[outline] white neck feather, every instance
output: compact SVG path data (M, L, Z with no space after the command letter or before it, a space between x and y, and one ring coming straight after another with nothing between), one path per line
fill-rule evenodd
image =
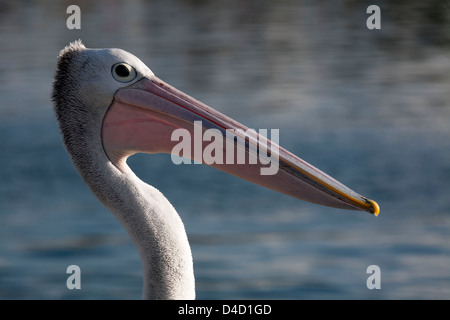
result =
M143 264L144 282L143 299L195 299L195 285L192 256L184 226L178 214L168 200L155 188L143 182L132 173L123 174L119 173L114 179L114 183L122 196L118 199L109 201L109 207L129 233L137 248Z
M143 299L195 299L195 283L192 256L184 225L176 211L164 195L155 188L145 183L136 176L126 164L125 160L121 159L121 170L111 163L104 151L98 138L88 141L89 146L82 147L80 151L72 149L72 157L76 167L91 190L103 204L111 210L130 235L140 255L143 267L144 278ZM90 150L87 154L86 150Z

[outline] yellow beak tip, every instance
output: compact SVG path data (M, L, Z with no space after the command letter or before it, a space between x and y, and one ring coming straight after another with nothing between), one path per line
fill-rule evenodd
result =
M373 200L368 199L368 201L371 205L371 213L375 215L376 216L378 216L380 211L380 208L378 204Z

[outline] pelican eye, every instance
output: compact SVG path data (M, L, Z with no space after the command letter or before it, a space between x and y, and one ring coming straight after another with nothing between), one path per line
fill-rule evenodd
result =
M137 75L136 71L133 67L126 63L122 62L118 63L117 63L112 66L112 75L114 79L120 82L129 82L135 79Z

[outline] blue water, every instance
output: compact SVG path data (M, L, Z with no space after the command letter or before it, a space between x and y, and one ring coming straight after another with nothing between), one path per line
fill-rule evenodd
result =
M423 8L409 7L414 24L403 16L404 8L382 6L382 30L370 31L365 27L365 6L312 2L186 2L176 1L79 3L82 11L82 30L67 30L65 6L51 1L37 1L32 4L2 3L0 10L0 214L0 299L139 299L142 293L141 265L135 248L113 215L94 198L76 172L64 148L51 108L50 93L57 53L70 41L81 38L88 47L119 47L138 55L159 77L252 128L279 129L281 145L366 196L376 200L382 208L379 216L322 207L279 194L202 165L173 165L168 155L135 155L128 162L140 178L160 189L174 205L185 223L193 253L198 299L450 299L450 78L450 17L435 16ZM81 290L66 289L66 268L74 263L81 268ZM381 271L381 289L368 290L366 268L377 264ZM447 9L444 1L440 12Z

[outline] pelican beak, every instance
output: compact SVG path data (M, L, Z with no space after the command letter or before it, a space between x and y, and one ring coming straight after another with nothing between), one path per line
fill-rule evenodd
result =
M180 91L154 76L142 79L130 86L118 90L103 120L102 137L105 152L113 164L124 173L128 170L125 161L127 157L137 152L154 153L168 153L173 155L172 159L192 159L196 163L204 163L223 171L254 183L296 198L323 205L337 208L366 211L377 216L379 212L379 206L375 201L365 198L323 172L284 149L278 146L277 139L270 140L255 130L250 129Z

